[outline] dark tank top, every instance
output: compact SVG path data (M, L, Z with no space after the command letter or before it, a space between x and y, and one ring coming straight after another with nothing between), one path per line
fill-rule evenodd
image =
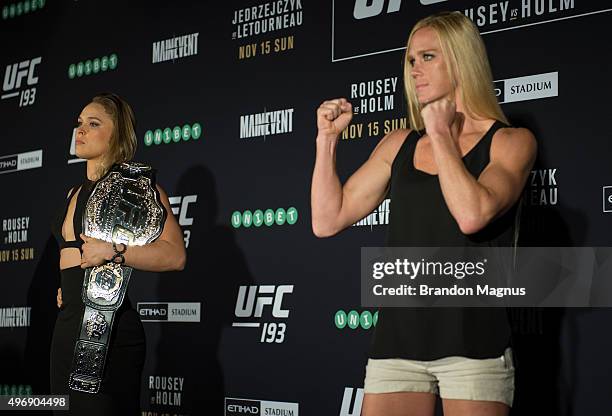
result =
M439 308L384 308L380 311L370 354L370 358L404 358L418 360L432 360L449 356L463 356L473 358L489 358L501 356L510 339L510 328L505 308ZM418 132L413 131L407 137L393 162L390 186L390 221L387 244L394 247L481 246L513 246L517 203L510 210L478 232L470 235L463 234L445 202L437 175L432 175L416 169L413 162L416 144L420 137ZM480 140L462 159L470 173L477 179L489 162L491 142L495 131L507 126L497 120Z
M52 232L59 246L60 250L66 248L72 247L81 250L81 247L84 242L79 235L82 233L82 214L84 211L85 205L89 198L93 189L95 182L86 179L82 185L72 188L61 210L58 210L51 225ZM71 200L80 188L80 191L77 198L73 219L73 227L75 238L75 240L67 241L62 237L62 228L68 209Z

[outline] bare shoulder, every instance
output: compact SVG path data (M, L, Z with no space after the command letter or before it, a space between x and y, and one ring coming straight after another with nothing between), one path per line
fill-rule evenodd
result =
M398 129L392 131L383 137L378 144L372 154L372 157L379 157L387 163L392 164L392 163L404 142L412 130L410 129Z
M534 158L537 151L537 142L535 137L529 129L525 128L520 128L509 127L499 129L495 134L491 146L491 154L497 158L525 158L530 159Z

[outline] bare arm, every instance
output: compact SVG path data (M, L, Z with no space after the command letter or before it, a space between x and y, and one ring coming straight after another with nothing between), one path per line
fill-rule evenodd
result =
M176 219L172 213L166 193L158 186L162 203L169 214L166 219L162 233L158 239L151 243L141 246L129 246L125 254L125 264L139 270L158 272L180 270L184 268L186 260L186 253L182 233ZM81 235L84 241L81 267L85 268L95 266L111 259L114 253L111 243L106 242Z
M318 135L316 141L316 157L312 180L311 195L312 225L314 234L318 237L326 237L334 235L367 215L380 204L387 192L391 171L391 164L404 136L402 132L396 131L384 137L375 148L370 157L348 180L343 187L336 173L336 152L339 134L348 126L352 117L352 106L344 99L324 101L317 111Z
M537 147L535 139L528 129L500 129L495 135L491 149L490 162L477 179L472 176L463 163L450 136L432 139L435 160L438 167L441 189L448 207L463 233L471 234L479 231L494 219L506 212L519 198L535 159Z
M479 231L495 218L504 213L517 201L534 162L537 149L535 138L528 129L507 128L498 130L493 137L490 154L490 162L477 179L473 177L464 165L457 142L459 133L458 128L460 116L456 112L455 103L444 99L440 99L425 106L421 113L432 144L434 159L437 166L440 185L446 203L463 234L471 234Z

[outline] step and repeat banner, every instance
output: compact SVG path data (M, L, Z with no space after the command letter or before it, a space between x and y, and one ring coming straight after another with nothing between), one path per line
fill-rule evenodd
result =
M316 108L325 99L344 96L354 104L354 119L340 139L337 159L339 175L344 181L367 157L385 133L407 126L402 76L405 42L412 26L419 18L443 10L458 10L471 17L481 31L489 53L497 95L512 124L531 128L539 141L539 157L523 194L523 246L611 246L612 176L609 103L612 60L606 52L612 11L605 3L582 0L463 1L459 0L305 0L197 2L137 1L10 0L1 2L0 39L0 121L0 394L45 394L49 387L49 346L56 315L55 296L59 285L58 250L49 227L71 187L85 180L85 164L74 153L74 128L80 111L97 92L114 91L131 103L137 118L138 149L136 160L153 164L183 232L189 260L184 272L134 274L129 294L145 326L148 347L141 394L142 415L359 415L368 345L378 319L377 309L360 307L360 247L383 245L392 202L387 198L374 212L334 238L318 239L312 233L309 201L310 183L315 154ZM612 336L608 330L612 316L608 309L547 309L543 311L543 333L514 336L518 368L515 414L595 415L609 409Z

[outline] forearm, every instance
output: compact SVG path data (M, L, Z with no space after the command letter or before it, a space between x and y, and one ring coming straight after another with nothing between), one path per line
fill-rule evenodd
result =
M125 260L125 265L139 270L157 272L180 270L184 268L186 257L184 246L172 244L164 240L159 240L142 246L129 246L127 250L124 254Z
M312 180L311 195L312 226L315 234L320 237L328 236L336 233L338 226L337 222L342 206L342 185L336 173L336 154L337 140L329 140L317 138L316 147L316 157Z
M491 218L489 206L492 200L488 189L479 183L475 177L469 172L462 160L460 150L449 133L432 138L432 142L434 157L438 171L438 177L444 198L450 212L457 222L462 232L469 234L477 231L483 227Z

